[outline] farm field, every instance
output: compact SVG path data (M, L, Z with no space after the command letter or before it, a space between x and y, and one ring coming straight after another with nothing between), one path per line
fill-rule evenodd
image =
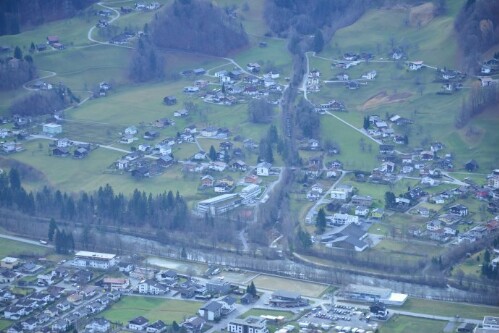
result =
M195 315L202 304L201 302L167 299L149 297L135 296L124 296L119 302L115 304L108 310L102 313L102 316L110 321L124 323L138 316L144 316L151 322L161 320L170 325L174 320L178 323L182 322L185 317L189 317Z
M12 323L11 321L4 319L0 319L0 330L3 330L8 328Z
M257 288L267 289L272 291L279 290L296 291L305 296L314 297L318 297L326 290L328 286L315 283L311 283L302 281L283 278L261 274L252 280Z
M256 316L258 317L262 315L277 316L282 316L286 318L284 319L289 319L293 317L294 313L290 311L272 310L266 309L262 309L254 308L244 313L239 317L244 318L245 318L249 316Z
M493 307L460 303L455 303L438 301L421 299L410 298L401 308L401 310L433 315L453 317L457 315L463 317L481 320L485 316L499 316L499 307Z
M380 331L388 333L424 333L431 332L436 333L443 332L444 327L446 326L446 322L442 321L420 318L398 315L394 315L389 321L381 326Z
M45 247L33 245L25 243L4 238L0 238L0 257L13 256L17 256L25 254L26 255L32 255L43 256L53 251L53 250Z

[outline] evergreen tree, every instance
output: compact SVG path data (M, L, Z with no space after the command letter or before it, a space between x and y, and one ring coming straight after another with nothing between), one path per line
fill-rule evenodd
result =
M12 190L19 190L21 187L21 182L19 173L17 169L13 168L11 168L9 172L9 180L10 186Z
M21 60L23 58L23 54L19 46L16 46L14 52L14 58Z
M324 233L326 226L326 219L325 212L323 208L321 208L318 213L316 219L316 232L317 234L321 234Z
M217 158L217 153L213 145L210 146L209 154L209 158L213 161L215 161Z
M389 192L389 191L385 193L385 207L387 208L391 208L395 206L396 202L396 198L393 192Z
M366 131L368 129L370 125L369 121L369 117L367 116L365 116L363 120L363 127Z
M48 239L50 242L53 241L55 233L56 233L57 229L57 225L54 219L52 217L49 224L48 237Z
M324 39L321 30L317 30L314 36L313 49L314 52L319 53L323 50L324 46Z
M298 238L300 242L302 247L305 249L309 248L312 246L312 242L310 234L306 231L305 231L300 227L299 226L298 233Z

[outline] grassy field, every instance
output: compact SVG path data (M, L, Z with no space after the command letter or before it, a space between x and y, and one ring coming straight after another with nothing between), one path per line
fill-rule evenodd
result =
M5 319L0 319L0 330L2 330L7 329L12 323L13 325L13 322Z
M411 298L400 308L403 310L412 312L442 316L454 317L456 315L463 317L475 319L483 319L483 316L499 316L499 307L494 307L475 305L460 303L454 303L420 299Z
M52 250L41 246L38 246L16 241L3 238L0 238L0 257L13 256L18 256L24 254L28 254L32 255L43 256L53 251Z
M277 277L265 275L260 275L252 280L257 288L272 290L283 290L294 291L299 293L305 296L313 297L317 297L321 295L324 290L327 289L327 286L314 283L310 283L302 281L295 280Z
M444 327L446 326L446 322L442 321L412 317L399 315L395 315L386 323L381 326L380 331L384 333L425 333L429 332L436 333L443 332Z
M158 320L161 320L170 325L174 320L178 323L182 322L187 317L194 316L202 304L203 303L192 301L188 301L147 297L126 296L121 300L103 313L102 316L111 321L124 323L138 316L144 316L151 322Z
M343 163L345 169L350 170L354 169L369 170L375 167L377 164L375 157L378 152L378 145L374 142L370 141L369 139L333 117L325 114L321 120L321 127L322 133L328 133L323 137L324 141L329 139L337 143L340 149L340 154L337 158ZM365 151L361 152L360 143L363 139L365 143Z
M405 192L406 192L408 187L413 187L420 182L416 181L418 180L404 179L397 182L391 186L387 185L383 185L364 182L364 183L355 181L347 178L340 183L343 184L350 185L358 189L358 195L370 195L373 199L373 204L377 207L384 207L385 202L384 201L385 193L388 191L394 192L396 196Z
M483 259L483 255L484 251L479 251L470 257L466 259L460 263L454 266L454 269L452 270L452 274L455 278L457 276L457 272L462 271L465 275L472 276L477 278L481 276L481 270Z
M241 318L245 318L249 316L259 316L263 315L278 316L282 316L286 318L284 319L289 319L293 317L293 312L289 311L272 310L266 309L262 309L254 308L244 313L239 317Z

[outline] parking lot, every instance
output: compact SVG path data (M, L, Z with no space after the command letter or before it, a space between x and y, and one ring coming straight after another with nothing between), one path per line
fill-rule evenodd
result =
M300 321L300 326L304 327L308 324L309 326L326 329L334 328L333 332L344 332L361 333L374 332L378 326L378 324L370 319L369 315L366 316L364 312L353 306L338 304L327 304L320 307L313 308L312 311L303 316Z

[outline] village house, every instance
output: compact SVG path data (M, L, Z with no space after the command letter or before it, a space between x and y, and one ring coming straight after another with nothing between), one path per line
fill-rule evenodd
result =
M203 327L206 322L206 320L198 316L188 318L180 325L184 328L190 333L198 333L202 331Z
M154 280L150 279L149 279L139 283L137 289L140 294L145 294L158 295L167 293L170 289L168 287Z
M130 282L128 278L117 278L107 277L103 279L103 285L105 289L112 291L117 290L121 291L126 289L130 286Z
M198 312L200 316L208 321L217 321L221 318L222 312L222 304L216 301L210 301L202 306L199 310Z
M423 65L423 61L410 61L409 63L408 61L408 66L409 70L414 71L420 70L421 69Z
M139 316L129 321L127 327L131 330L140 331L144 331L146 328L149 322L149 320L142 316Z
M365 79L370 80L374 80L377 74L378 73L374 70L371 71L362 75L362 78Z
M449 208L449 212L452 214L457 215L463 217L468 215L468 209L466 206L459 204L457 205L455 205Z
M262 162L258 164L256 168L256 175L259 176L269 176L270 172L271 164L266 162Z
M109 321L104 318L95 318L89 323L85 326L85 329L94 332L100 332L104 333L110 330L111 329L111 325Z
M167 329L167 325L161 320L158 320L153 323L148 325L146 329L146 332L151 333L159 333L163 332Z

